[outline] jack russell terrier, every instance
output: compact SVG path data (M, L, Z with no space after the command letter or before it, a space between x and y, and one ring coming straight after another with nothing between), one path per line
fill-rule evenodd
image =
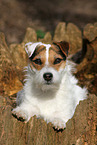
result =
M74 114L76 107L79 103L80 100L83 100L87 98L87 92L86 88L81 88L81 87L77 85L78 81L72 74L72 66L68 60L66 60L68 53L69 47L69 43L64 41L60 41L62 42L56 42L50 45L51 44L45 44L41 42L34 43L30 42L25 45L25 48L29 58L29 62L28 64L27 71L26 82L23 88L24 89L17 93L17 106L16 108L12 110L12 114L19 119L23 119L23 121L29 121L30 118L35 115L39 118L43 118L47 123L51 122L57 130L66 128L66 122L70 119L71 119Z

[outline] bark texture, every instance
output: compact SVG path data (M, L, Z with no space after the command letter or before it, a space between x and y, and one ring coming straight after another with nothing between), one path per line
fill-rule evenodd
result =
M25 35L24 40L21 44L12 44L8 47L6 43L4 34L0 32L0 144L3 145L95 145L97 144L96 140L97 136L97 117L96 119L97 114L96 110L97 106L97 52L97 23L93 24L87 24L84 29L82 34L79 28L75 25L71 23L67 24L62 22L57 25L53 39L49 32L45 35L44 39L37 40L37 36L35 31L31 28L27 28L27 31ZM11 109L15 106L16 94L23 86L23 82L24 76L23 69L27 64L27 57L24 48L25 43L31 41L41 41L47 43L51 43L54 41L60 41L62 40L68 41L70 44L70 59L74 60L77 64L77 69L75 72L76 77L79 79L79 85L87 87L89 92L88 99L80 102L76 109L75 113L72 119L67 122L67 128L62 131L58 131L53 129L52 123L47 124L43 119L36 119L36 116L32 117L28 123L24 123L19 121L11 115ZM84 39L82 37L83 34Z

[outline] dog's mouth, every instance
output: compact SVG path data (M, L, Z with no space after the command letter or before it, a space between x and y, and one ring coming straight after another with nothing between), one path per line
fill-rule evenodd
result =
M50 91L50 92L54 90L55 87L56 89L56 86L52 81L50 82L51 81L47 82L46 81L42 84L44 85L41 85L42 92L43 91L47 91L45 92L49 91Z
M50 81L43 83L46 85L50 85L54 84Z

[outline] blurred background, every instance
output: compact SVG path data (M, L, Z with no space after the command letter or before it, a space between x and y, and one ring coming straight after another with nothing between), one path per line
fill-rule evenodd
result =
M75 24L82 30L87 23L92 23L97 22L97 0L0 0L0 31L5 33L5 34L7 41L8 44L13 43L18 43L22 41L24 37L25 32L27 27L31 27L35 29L38 34L40 33L43 35L42 36L46 33L44 32L50 31L52 36L57 25L60 21L62 21L67 22L65 23L71 22Z

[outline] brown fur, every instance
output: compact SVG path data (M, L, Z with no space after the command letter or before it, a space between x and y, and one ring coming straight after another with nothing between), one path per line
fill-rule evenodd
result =
M65 56L68 56L68 52L70 48L70 44L68 42L64 41L59 41L61 42L54 42L53 44L59 47L62 52L63 52Z
M65 68L66 62L65 60L64 62L63 57L60 53L59 54L60 48L57 46L52 44L50 48L49 49L49 58L48 59L49 63L49 67L52 67L55 68L58 72L60 68ZM34 68L38 70L40 70L45 66L46 58L46 49L43 45L41 46L36 48L35 52L35 56L33 58L31 62L30 60L30 65L33 70ZM56 64L54 64L54 62L56 58L59 58L63 60L61 61L60 63ZM42 64L41 65L37 64L34 62L36 59L41 59Z
M60 68L65 68L66 62L67 61L62 60L60 63L56 64L54 64L55 59L58 58L63 59L63 58L59 53L59 48L53 45L51 45L51 47L49 51L49 62L50 66L54 68L55 68L58 72Z
M38 70L40 70L44 67L46 59L46 49L43 45L41 46L36 48L35 55L35 56L32 60L31 62L30 60L30 65L32 69L34 68ZM41 59L42 64L40 65L37 64L33 61L37 59Z

